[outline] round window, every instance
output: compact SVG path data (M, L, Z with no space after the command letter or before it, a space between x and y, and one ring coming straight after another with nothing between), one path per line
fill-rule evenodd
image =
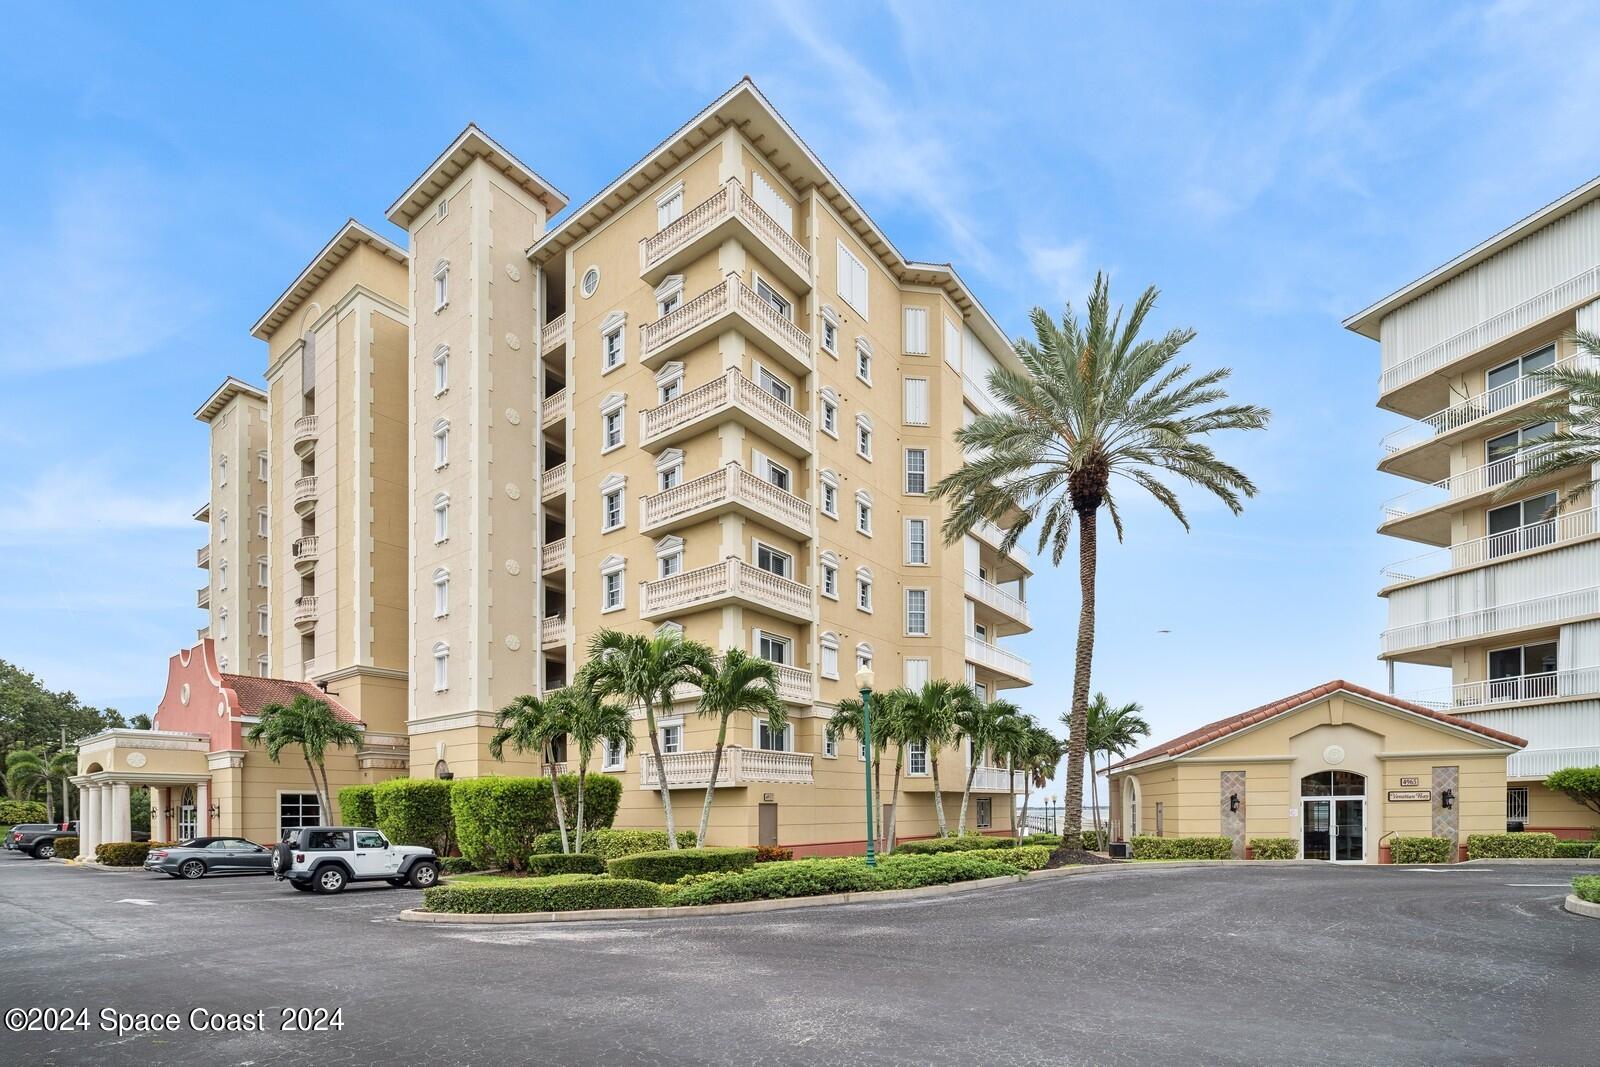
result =
M597 267L590 267L584 274L581 281L581 288L583 296L587 298L593 295L597 289L599 280L599 272Z

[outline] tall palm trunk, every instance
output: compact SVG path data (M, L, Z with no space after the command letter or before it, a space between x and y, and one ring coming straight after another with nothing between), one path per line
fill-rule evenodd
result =
M896 837L895 827L899 808L898 799L903 764L904 746L897 744L897 757L894 770L890 812L884 831L885 847L885 854L893 854Z
M576 807L574 852L581 853L583 844L585 794L588 760L588 753L587 748L581 755L578 766L578 773Z
M1088 753L1090 790L1094 812L1094 827L1096 850L1100 850L1104 844L1101 833L1101 821L1098 802L1098 787L1095 754L1092 750Z
M327 825L334 825L335 821L324 781L319 777L317 765L309 750L302 748L303 754L307 763L310 777L319 801L319 812Z
M934 803L938 828L938 836L942 838L949 836L942 800L937 756L932 752L934 746L929 744L931 773L934 795Z
M719 719L719 730L715 747L712 767L703 803L696 840L696 847L702 847L708 830L708 823L725 743L728 717L725 713ZM669 836L671 831L669 826Z
M564 802L560 789L558 766L554 759L554 748L546 744L544 751L544 758L549 768L549 774L552 787L552 796L553 806L557 820L562 853L570 853Z
M658 789L664 812L664 820L669 849L676 850L678 846L667 774L661 753L659 733L657 726L652 702L648 699L643 702L652 753L658 773Z
M1092 508L1077 512L1079 520L1080 570L1080 615L1076 651L1072 702L1070 707L1065 806L1062 829L1062 850L1081 849L1083 778L1086 749L1085 740L1095 627L1096 555L1096 510Z
M970 795L978 766L978 761L976 757L969 757L969 766L961 801L958 818L958 836L964 834Z
M1008 774L1008 794L1010 829L1011 835L1020 839L1020 828L1018 824L1017 809L1015 803L1014 772L1014 762L1008 758L1007 764Z
M1022 821L1023 825L1027 825L1027 816L1030 804L1032 776L1030 772L1025 778L1024 795L1024 803L1022 809Z

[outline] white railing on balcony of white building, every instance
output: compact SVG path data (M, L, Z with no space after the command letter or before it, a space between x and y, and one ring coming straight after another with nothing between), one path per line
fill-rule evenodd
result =
M724 747L716 778L718 788L749 782L788 784L810 784L813 780L812 754L805 753L748 749L735 745ZM710 781L715 750L691 750L663 754L661 762L665 768L668 787L703 787ZM640 786L644 789L654 789L660 786L654 754L647 751L640 758Z
M1600 614L1600 586L1581 589L1464 612L1385 630L1380 636L1381 651L1388 653L1463 640L1497 632L1545 626L1576 617Z
M1597 508L1585 508L1544 521L1466 541L1387 565L1381 571L1382 576L1393 581L1408 581L1453 569L1476 566L1518 553L1551 546L1586 537L1597 532Z
M1404 450L1522 403L1553 392L1556 387L1540 372L1523 376L1390 432L1381 441L1382 451L1385 456ZM1592 366L1593 360L1582 353L1569 356L1553 364L1548 370L1566 370Z
M966 595L1005 615L1024 623L1029 623L1029 611L1027 603L1021 597L970 571L964 574Z
M1600 665L1565 670L1467 682L1409 694L1406 699L1424 706L1445 711L1494 704L1556 699L1600 694Z
M1475 495L1508 483L1532 470L1541 456L1554 446L1548 445L1533 445L1518 452L1406 492L1387 501L1381 506L1385 522L1411 515L1449 501Z
M965 640L966 656L968 660L997 672L1026 681L1031 681L1031 666L1027 660L1001 647L968 635Z
M543 327L540 335L542 351L548 352L564 343L567 320L567 315L564 313L550 319Z
M1589 767L1600 765L1600 746L1524 750L1510 754L1507 758L1506 771L1507 777L1512 779L1541 778L1566 767Z

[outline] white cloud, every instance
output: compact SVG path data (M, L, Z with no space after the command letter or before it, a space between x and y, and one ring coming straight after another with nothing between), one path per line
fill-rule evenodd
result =
M1084 307L1092 284L1092 272L1088 265L1088 242L1081 240L1049 245L1024 243L1023 251L1028 268L1054 300L1056 305L1045 307L1054 317L1069 300L1079 310Z
M52 467L37 473L32 483L8 491L0 508L0 544L53 544L65 540L92 539L105 534L178 529L189 527L196 500L204 500L203 487L181 491L149 492L129 489L99 465L79 463Z

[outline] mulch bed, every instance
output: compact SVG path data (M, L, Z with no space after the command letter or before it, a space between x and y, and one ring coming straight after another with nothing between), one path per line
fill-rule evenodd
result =
M1091 852L1080 849L1062 848L1052 853L1044 869L1050 870L1068 866L1120 864L1128 861L1112 859L1103 854Z

